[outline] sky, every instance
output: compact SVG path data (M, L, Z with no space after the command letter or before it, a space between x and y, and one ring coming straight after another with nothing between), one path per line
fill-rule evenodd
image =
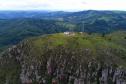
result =
M0 10L44 10L59 11L75 11L90 10L126 10L126 0L0 0Z

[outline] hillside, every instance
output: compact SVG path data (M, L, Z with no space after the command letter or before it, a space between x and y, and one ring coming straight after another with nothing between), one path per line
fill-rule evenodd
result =
M85 33L69 33L71 34L63 33L51 34L38 37L36 37L25 40L17 45L14 46L10 48L3 53L2 54L0 60L0 84L32 84L85 84L125 84L126 82L126 62L125 64L126 58L126 32L124 32L118 31L120 32L115 32L111 34L105 35L93 34L89 35Z
M49 20L35 19L1 19L0 22L0 49L4 47L9 46L15 44L16 44L20 41L27 38L31 37L36 36L47 34L62 32L67 31L71 28L74 28L74 25L66 22L60 21Z

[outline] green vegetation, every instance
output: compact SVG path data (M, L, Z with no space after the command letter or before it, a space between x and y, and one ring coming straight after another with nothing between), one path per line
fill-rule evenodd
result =
M64 71L65 75L69 75L73 76L78 79L79 74L77 74L78 71L84 73L86 69L90 76L97 75L94 77L89 77L93 82L90 84L100 84L98 78L102 79L100 77L102 68L104 73L105 67L111 67L115 70L119 67L126 69L126 31L116 31L119 30L126 30L126 12L122 11L94 11L90 10L86 11L72 13L62 12L42 12L38 11L34 12L32 11L28 12L24 11L19 11L21 12L15 11L11 12L7 11L0 12L0 69L0 84L21 84L22 81L20 77L21 76L29 81L31 78L33 84L38 84L38 81L47 80L47 84L51 84L53 77L55 80L57 71ZM54 73L49 75L47 67L49 63ZM68 80L67 78L67 82L62 80L61 83L56 84L67 84ZM109 82L112 82L109 84L114 84L112 80L110 80L114 78L110 76ZM67 31L70 31L70 34L63 34ZM99 65L102 67L97 72L97 70ZM126 78L124 72L123 79L124 81ZM58 74L57 78L58 77L63 75L64 74ZM91 66L90 69L86 67ZM32 83L23 83L26 84L30 84ZM87 33L81 33L85 31ZM11 46L15 44L17 46ZM87 63L93 63L90 65ZM89 84L87 83L81 83L84 84ZM73 84L72 82L68 84ZM23 40L23 42L19 42ZM113 75L113 71L112 73L111 75ZM6 48L11 47L8 49ZM4 51L2 54L1 52Z

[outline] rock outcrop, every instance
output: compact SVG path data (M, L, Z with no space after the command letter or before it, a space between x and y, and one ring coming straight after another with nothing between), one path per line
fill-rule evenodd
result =
M90 56L90 51L87 51L82 49L74 51L69 51L69 49L62 48L60 47L56 49L51 50L47 50L47 51L44 55L43 53L44 59L41 60L36 58L37 57L28 58L29 56L24 53L26 52L22 50L22 47L24 46L17 46L10 49L9 48L9 53L6 53L6 56L10 59L14 59L15 57L15 62L20 64L21 70L19 80L20 78L21 84L34 84L32 83L39 84L126 84L126 70L123 69L123 68L115 66L112 64L104 63L106 62L101 63L95 59L91 59L93 58L88 56ZM6 79L6 81L12 81L7 79ZM2 65L2 60L1 63ZM78 53L79 51L79 55ZM28 61L29 60L31 61Z

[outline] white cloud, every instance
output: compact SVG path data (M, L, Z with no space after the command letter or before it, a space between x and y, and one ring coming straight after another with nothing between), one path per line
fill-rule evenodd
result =
M0 0L0 9L3 10L32 10L36 9L41 10L65 10L70 11L85 10L93 9L96 10L126 10L126 0Z

